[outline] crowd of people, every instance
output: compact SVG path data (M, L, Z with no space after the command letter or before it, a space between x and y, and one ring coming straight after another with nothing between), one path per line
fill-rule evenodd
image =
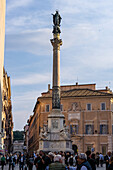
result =
M26 154L26 155L22 153L18 154L14 154L6 155L7 156L2 155L1 160L1 162L2 170L4 170L5 165L7 164L9 170L14 170L17 163L18 166L19 164L19 170L32 170L34 165L36 168L36 170L96 170L96 167L103 167L104 162L106 165L106 170L113 170L113 154L110 152L108 152L106 156L103 156L102 153L91 153L91 151L87 151L86 153L82 153L78 154L77 153L73 154L66 152L66 153L61 151L59 152L52 152L46 153L41 150L38 154L34 153L31 155Z

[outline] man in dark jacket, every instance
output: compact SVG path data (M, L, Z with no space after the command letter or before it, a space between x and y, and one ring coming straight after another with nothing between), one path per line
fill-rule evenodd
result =
M24 168L25 161L25 157L22 152L19 158L19 169L21 170L22 169L23 170Z
M111 157L111 152L108 152L106 156L104 158L106 165L106 170L108 170L109 161Z
M95 153L91 154L91 151L86 151L87 159L88 162L90 163L92 170L96 170L96 165L95 154L93 154Z
M111 156L110 160L110 164L108 166L108 170L113 170L113 156Z
M78 160L77 170L82 170L83 169L88 170L92 170L92 169L88 161L87 162L87 157L85 153L82 153L78 155L78 157L77 162Z

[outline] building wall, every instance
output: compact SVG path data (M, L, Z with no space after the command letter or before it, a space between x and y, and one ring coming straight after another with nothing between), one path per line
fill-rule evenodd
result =
M2 114L2 95L3 81L3 72L4 58L4 48L5 34L5 9L6 1L4 0L0 0L0 133L1 131L1 122L2 116L1 118ZM0 148L2 149L1 139L1 135L0 138Z
M20 153L21 152L22 154L24 146L24 142L22 141L15 141L13 145L13 153L17 153L15 152Z
M10 78L5 71L4 69L3 72L3 90L2 101L3 105L2 114L2 130L1 128L2 134L2 149L3 149L5 153L9 153L12 152L13 148L13 123L12 108L11 97L11 93Z
M65 123L69 128L69 129L73 143L71 144L76 145L77 145L78 149L78 152L84 152L88 149L94 148L96 153L97 152L102 152L105 154L108 150L112 151L112 134L113 114L111 108L113 95L107 95L107 93L102 94L103 96L98 95L98 94L94 96L86 96L86 93L79 97L77 96L69 96L61 97L61 103L63 106L62 114L63 113L65 117ZM52 109L52 105L51 90L46 93L43 93L42 96L37 99L37 102L34 110L34 114L29 122L29 139L32 139L32 141L29 145L29 150L30 152L38 150L39 132L41 127L47 126L47 118L50 113ZM105 103L105 110L101 110L101 103ZM91 110L87 110L87 104L91 104ZM46 109L46 105L49 105L49 110L47 113ZM82 85L82 89L87 87L85 86ZM94 93L99 91L94 90ZM35 140L37 143L37 145L35 145ZM72 94L75 91L71 91ZM104 129L108 129L107 131ZM100 134L103 133L104 131L104 134ZM34 122L35 119L35 124Z
M28 146L29 134L29 126L26 124L24 127L24 136L25 136L24 141L24 145L26 148L27 153L28 151Z

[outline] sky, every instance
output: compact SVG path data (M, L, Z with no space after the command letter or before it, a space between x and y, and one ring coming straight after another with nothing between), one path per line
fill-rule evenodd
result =
M61 85L73 85L77 82L80 84L96 83L96 89L104 88L107 86L113 90L113 1L111 0L47 0L6 0L6 24L5 47L4 65L8 75L11 79L11 90L12 110L14 125L14 130L23 130L28 118L33 114L33 110L37 99L42 93L48 90L48 84L52 84L52 56L53 58L52 46L49 40L53 38L52 31L53 30L52 15L57 9L62 17L61 26L61 32L60 36L63 42L60 53L60 79Z

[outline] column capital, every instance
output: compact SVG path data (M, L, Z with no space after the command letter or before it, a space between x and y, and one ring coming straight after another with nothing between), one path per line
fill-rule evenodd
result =
M50 39L51 43L53 47L53 49L55 49L60 48L60 47L62 44L62 39L54 38L55 39Z

